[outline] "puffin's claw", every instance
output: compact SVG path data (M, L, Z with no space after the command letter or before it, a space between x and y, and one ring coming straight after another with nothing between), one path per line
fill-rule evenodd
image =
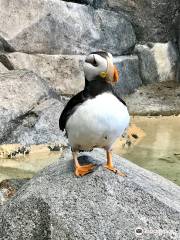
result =
M121 175L119 176L127 177L127 174L124 173L120 171L116 168L107 164L104 166L104 167L109 170L115 173L116 174Z
M88 165L84 165L80 166L82 165L75 166L75 175L78 176L83 176L87 174L92 172L95 167L95 165L93 164L86 164Z

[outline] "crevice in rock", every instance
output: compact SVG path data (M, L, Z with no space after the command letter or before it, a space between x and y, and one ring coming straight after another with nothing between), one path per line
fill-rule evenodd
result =
M9 60L7 56L3 54L1 54L0 57L0 62L9 70L15 70L14 66L13 65Z
M65 104L65 102L66 104L68 100L72 97L73 97L72 93L71 95L63 94L58 94L55 90L51 88L50 90L49 88L48 94L49 98L52 98L57 100Z
M3 50L7 52L15 52L15 50L1 35L0 38L0 50Z
M84 5L89 5L96 9L99 8L107 8L108 6L107 1L105 0L77 0L79 1L73 0L64 0L62 1L76 3Z
M76 0L78 1L74 0L62 0L65 2L69 2L81 4L86 5L92 5L94 1L92 0Z

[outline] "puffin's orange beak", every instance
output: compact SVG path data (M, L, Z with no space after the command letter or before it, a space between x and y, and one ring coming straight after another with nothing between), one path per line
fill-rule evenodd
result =
M119 79L119 74L117 69L115 65L114 66L114 72L113 79L113 83L116 83Z

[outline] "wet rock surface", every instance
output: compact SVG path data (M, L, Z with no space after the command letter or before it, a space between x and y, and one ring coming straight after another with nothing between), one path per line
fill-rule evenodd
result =
M74 176L71 158L68 154L65 158L43 170L16 193L16 195L2 207L0 214L0 237L5 239L48 239L133 239L137 237L136 233L138 228L142 229L143 239L178 239L180 232L179 224L180 218L180 214L179 201L180 191L179 187L159 176L142 169L122 158L114 156L114 163L118 168L127 173L128 176L125 178L118 176L109 171L105 170L101 165L105 155L100 151L94 151L89 158L81 157L81 160L85 163L94 161L100 165L94 172L81 178L78 178Z

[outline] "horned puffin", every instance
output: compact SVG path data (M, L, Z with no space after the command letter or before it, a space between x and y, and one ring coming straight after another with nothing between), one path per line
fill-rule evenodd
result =
M88 151L94 148L101 148L105 149L107 157L107 162L104 167L109 170L122 176L126 176L126 174L121 172L113 166L112 159L112 146L116 139L122 135L129 124L130 118L125 102L114 92L113 85L119 80L118 72L113 62L113 58L110 53L103 51L97 51L89 54L86 58L84 63L85 85L84 89L76 95L71 98L62 112L59 121L59 127L63 132L65 129L72 150L72 154L75 166L75 176L82 176L90 172L92 172L95 166L94 164L82 165L79 164L77 156L79 151Z

